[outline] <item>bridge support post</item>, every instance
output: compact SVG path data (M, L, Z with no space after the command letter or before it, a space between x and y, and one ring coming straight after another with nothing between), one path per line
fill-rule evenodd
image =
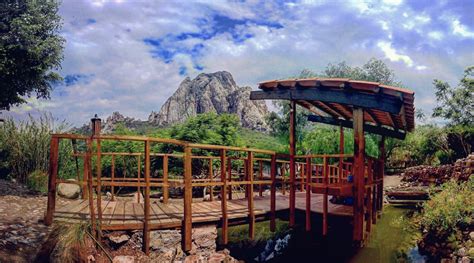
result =
M145 149L144 147L145 154L145 158L144 162L145 166L145 172L144 176L145 181L145 185L144 208L144 222L143 243L143 250L147 256L149 254L150 250L150 229L149 225L150 217L150 165L150 152L151 144L148 139L145 143Z
M183 251L188 252L192 249L192 171L191 148L187 144L184 149L184 212L182 224L182 231L181 229L182 237L182 243Z
M364 205L364 197L365 193L364 188L365 184L364 180L365 166L365 142L363 125L364 123L364 112L362 108L354 108L353 113L354 144L354 184L353 229L353 240L359 245L363 241Z
M167 204L168 203L169 195L168 176L168 155L165 154L163 157L163 189L162 187L163 195L163 204Z
M53 221L53 217L55 209L56 203L56 182L58 171L58 164L59 154L58 150L59 146L59 138L53 136L51 139L50 149L49 168L48 189L48 193L47 212L44 221L46 225L51 225Z
M308 157L306 160L306 218L305 227L307 232L311 231L311 199L312 173L311 161L312 159Z
M270 217L270 229L273 233L274 232L276 228L275 217L276 219L276 175L277 169L276 156L274 153L271 157L271 169L270 174L271 178L271 182L270 203L270 208L271 212Z
M227 204L227 192L228 184L227 186L226 167L226 151L223 149L220 150L221 173L220 177L223 185L221 187L221 198L222 220L222 241L225 246L228 242L228 225Z
M247 180L247 193L249 220L249 237L252 241L253 240L255 236L255 221L254 206L254 202L253 198L254 196L253 189L254 191L253 182L254 178L253 159L253 152L249 151L248 152L248 156L247 163L248 161L247 169L248 167Z
M296 102L291 100L290 105L290 132L289 136L290 150L289 148L290 156L290 196L289 200L290 202L289 207L290 211L289 226L292 227L295 225L295 205L296 201L295 190L295 178L296 172L295 168L296 140L295 134L296 118Z

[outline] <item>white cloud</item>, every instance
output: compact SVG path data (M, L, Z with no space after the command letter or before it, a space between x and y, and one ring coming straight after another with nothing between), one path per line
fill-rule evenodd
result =
M444 34L442 32L438 31L432 31L428 33L428 37L434 40L442 40L444 38Z
M456 19L452 21L452 25L453 33L457 35L459 35L465 38L474 38L474 32L469 30L465 25L461 24L461 22L457 19Z
M392 61L396 61L394 62L400 61L404 63L409 67L411 67L414 65L413 61L409 56L398 53L396 49L393 48L391 43L386 41L378 41L377 46L382 50L385 55L385 57Z

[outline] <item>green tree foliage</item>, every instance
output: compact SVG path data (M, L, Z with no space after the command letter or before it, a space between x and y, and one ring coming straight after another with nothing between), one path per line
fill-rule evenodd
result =
M8 109L13 105L17 105L25 102L24 97L28 97L35 93L38 98L49 98L53 83L61 80L59 74L53 71L60 68L64 40L58 33L61 26L61 19L58 13L58 1L12 0L6 0L0 2L0 109Z
M447 119L450 125L455 125L474 126L474 66L471 66L465 69L463 77L457 87L453 88L446 82L435 79L434 81L435 93L438 104L433 113L433 117L441 117Z
M192 117L186 120L183 124L179 124L172 127L170 133L170 137L176 139L199 143L232 146L240 146L242 143L238 132L240 126L238 118L236 115L228 114L222 114L218 115L215 113L207 113L205 114L200 114L195 117Z

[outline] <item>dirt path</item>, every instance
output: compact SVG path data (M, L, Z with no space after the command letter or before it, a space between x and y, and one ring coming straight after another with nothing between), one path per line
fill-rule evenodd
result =
M384 176L384 187L393 187L398 186L401 182L401 176L397 175L393 175L389 176Z
M33 262L42 244L49 234L50 228L44 225L43 221L43 217L46 210L47 197L31 191L21 185L0 179L0 262Z

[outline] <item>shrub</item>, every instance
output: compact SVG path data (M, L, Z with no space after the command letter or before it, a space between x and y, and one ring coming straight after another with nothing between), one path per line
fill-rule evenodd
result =
M44 172L39 170L35 170L35 171L29 174L27 178L27 185L30 189L41 192L42 193L46 193L48 188L48 175Z
M474 223L473 221L474 211L474 177L470 177L469 181L463 183L459 183L453 180L446 183L441 186L441 191L432 195L430 200L425 203L423 207L423 211L421 215L420 225L423 230L436 233L441 236L445 233L450 232L458 228L464 228Z

